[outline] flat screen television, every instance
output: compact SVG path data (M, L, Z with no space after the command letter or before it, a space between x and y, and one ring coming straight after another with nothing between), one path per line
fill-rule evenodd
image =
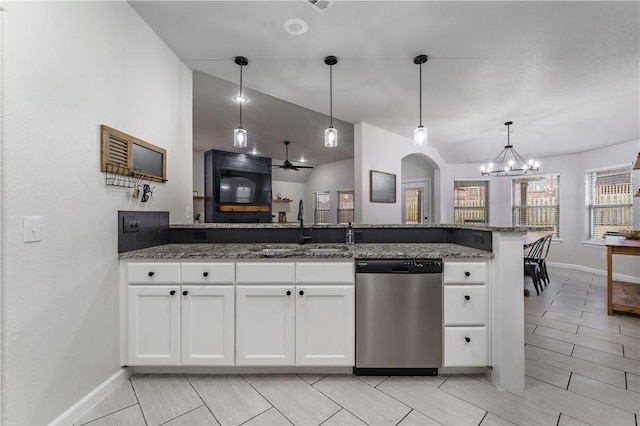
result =
M245 172L226 169L222 169L220 175L218 193L220 203L231 204L269 204L270 200L270 175L252 172Z

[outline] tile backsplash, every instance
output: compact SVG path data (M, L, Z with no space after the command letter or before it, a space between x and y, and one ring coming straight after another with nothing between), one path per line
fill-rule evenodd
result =
M149 211L118 211L118 253L126 252L155 246L169 243L170 238L169 221L169 212Z

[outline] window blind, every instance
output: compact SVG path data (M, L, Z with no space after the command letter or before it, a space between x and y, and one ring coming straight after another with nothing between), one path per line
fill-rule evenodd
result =
M314 220L316 224L329 224L331 219L330 218L330 195L329 191L319 191L315 192L314 213Z
M560 183L559 185L560 178L558 174L551 174L517 178L512 179L512 222L514 226L550 226L554 228L553 233L556 238L560 238Z
M355 194L353 190L338 190L337 193L338 198L338 202L337 219L338 223L354 223L354 198Z
M458 224L463 223L489 223L489 180L454 180L454 223Z
M585 172L585 180L586 228L585 232L587 240L597 240L602 238L609 232L616 232L622 229L631 228L633 224L633 199L631 166L628 165L590 171Z

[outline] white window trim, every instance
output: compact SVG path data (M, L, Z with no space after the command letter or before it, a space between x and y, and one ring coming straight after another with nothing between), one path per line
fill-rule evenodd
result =
M633 183L634 171L632 167L633 165L633 160L632 162L618 163L620 164L598 167L596 168L586 169L582 172L585 176L590 173L619 168L627 167L631 167L630 173L630 177L632 192L633 196ZM605 247L605 243L604 240L596 239L584 239L581 243L587 246L598 246ZM586 210L585 215L585 226L588 226L588 210L591 205L587 202L589 197L588 189L588 185L585 184L585 194L584 205ZM634 210L633 207L633 199L632 202L632 215ZM587 235L589 232L587 229L586 231Z
M614 165L599 167L598 168L586 169L584 171L585 174L588 173L596 172L606 170L620 168L632 166L633 162L624 162L626 163L622 163Z

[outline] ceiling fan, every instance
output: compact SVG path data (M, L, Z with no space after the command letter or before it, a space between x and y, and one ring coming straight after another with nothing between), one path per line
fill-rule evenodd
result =
M289 161L288 156L288 147L290 143L290 141L284 141L286 152L286 157L284 163L281 165L274 165L271 167L275 168L279 168L285 170L292 170L299 171L299 169L302 169L313 168L313 166L300 166L294 165Z

